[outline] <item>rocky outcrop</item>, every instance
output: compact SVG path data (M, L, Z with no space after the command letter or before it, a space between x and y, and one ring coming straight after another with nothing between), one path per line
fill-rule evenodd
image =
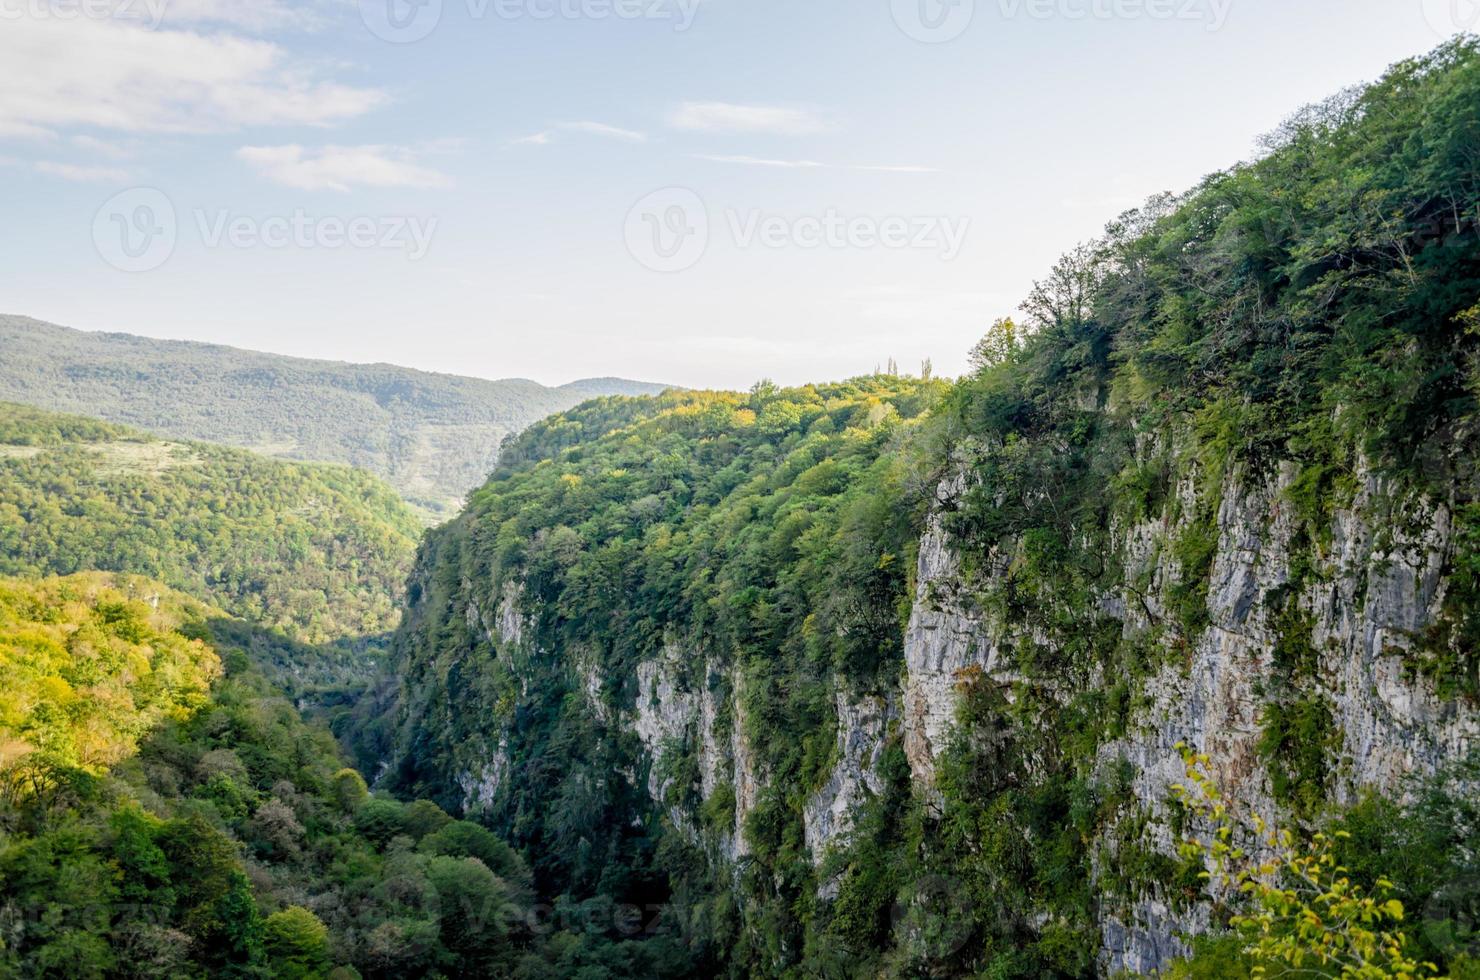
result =
M1480 744L1480 715L1462 703L1442 700L1405 665L1403 656L1416 633L1435 619L1444 595L1442 572L1452 526L1445 506L1400 497L1373 474L1362 474L1352 504L1335 515L1328 541L1300 539L1302 527L1287 494L1297 472L1287 466L1266 480L1228 479L1216 517L1217 546L1207 595L1208 626L1193 641L1189 654L1173 658L1142 683L1144 707L1122 738L1100 747L1101 764L1132 763L1134 796L1145 811L1164 815L1172 784L1185 778L1176 746L1184 742L1211 757L1213 775L1230 799L1270 820L1282 815L1259 747L1278 641L1290 620L1277 621L1277 611L1295 602L1318 657L1314 676L1301 679L1305 694L1328 703L1340 747L1330 760L1332 798L1349 801L1365 788L1401 796L1411 776L1434 774ZM950 732L956 704L954 677L970 666L1001 675L1002 630L973 611L968 587L990 590L992 582L964 583L937 514L921 542L916 603L907 634L903 721L905 745L917 785L931 793L935 760ZM1174 909L1153 893L1125 902L1103 904L1101 966L1106 971L1152 972L1187 950L1180 936L1206 928L1206 909ZM1114 532L1110 543L1125 567L1125 589L1104 603L1132 634L1165 624L1166 589L1180 578L1170 545L1186 526L1160 518ZM1164 825L1156 826L1149 844L1169 855L1175 845ZM1182 487L1182 513L1191 513L1191 484ZM1297 562L1313 556L1313 571L1297 572Z
M707 802L724 787L734 798L733 826L718 835L718 854L731 862L750 853L743 830L746 818L755 805L762 783L753 751L745 734L747 721L743 701L743 676L737 668L725 669L706 658L699 658L698 686L690 681L692 665L683 646L671 641L657 658L641 663L636 670L638 692L631 723L648 755L647 791L654 802L666 808L673 823L694 840L700 839L697 813L669 800L670 779L665 764L677 754L697 751L700 802ZM718 689L727 682L730 696L722 699ZM722 730L721 719L728 721L728 737Z
M699 697L697 693L684 689L682 677L682 650L670 644L659 658L641 663L636 671L638 689L633 722L633 728L646 749L651 761L647 782L648 793L656 803L664 803L669 781L663 774L663 762L670 757L684 752L686 742L696 731Z
M487 756L487 761L476 771L466 771L456 778L464 794L463 807L466 812L474 815L486 810L492 805L507 776L510 762L508 737L505 733L500 738L496 749Z
M1159 665L1135 680L1137 707L1120 737L1100 745L1096 762L1104 771L1127 770L1138 823L1136 845L1171 856L1176 848L1165 803L1184 774L1176 746L1183 742L1210 756L1213 777L1237 806L1277 823L1289 817L1259 750L1282 638L1296 631L1314 654L1297 682L1302 697L1319 698L1330 710L1332 737L1327 794L1347 802L1368 788L1401 797L1411 777L1436 773L1480 745L1480 717L1467 702L1442 699L1412 668L1407 656L1419 634L1438 617L1445 598L1444 568L1454 529L1445 504L1400 495L1375 474L1359 473L1352 499L1320 529L1297 513L1289 492L1299 474L1289 465L1263 479L1235 473L1224 483L1211 527L1217 543L1207 578L1206 626L1188 637L1174 615L1173 591L1188 575L1173 556L1199 510L1194 477L1183 480L1163 514L1110 529L1106 546L1124 580L1096 600L1102 613L1119 620L1126 639L1141 638L1161 653ZM1013 624L996 622L983 606L999 575L997 555L972 555L969 574L952 546L945 517L967 484L960 476L946 481L919 544L914 602L904 637L904 669L898 689L859 694L840 678L835 682L836 744L827 780L803 804L804 840L815 865L850 836L860 807L884 789L880 762L896 738L902 746L917 790L927 802L938 801L935 766L951 741L961 682L979 671L1008 688L1015 678ZM672 637L659 654L634 669L635 700L622 708L623 678L606 675L597 656L564 650L566 668L598 720L635 733L646 758L629 772L679 831L734 868L750 853L744 829L768 778L747 736L743 670L706 654L697 639ZM1123 882L1098 904L1102 972L1153 973L1187 950L1185 937L1208 927L1208 909L1165 895L1153 881L1127 893ZM521 591L510 583L484 608L469 604L467 618L506 659L523 646L529 633ZM508 775L508 739L494 736L482 762L457 777L471 812L489 806ZM1088 844L1103 875L1114 874L1114 826ZM733 801L733 821L715 814L716 800Z
M525 620L520 604L523 592L522 583L506 583L501 592L496 623L496 635L503 646L517 646L523 642L525 631Z
M1185 934L1204 931L1208 928L1209 917L1205 908L1199 906L1188 912L1178 913L1159 897L1149 896L1136 899L1125 913L1102 911L1101 918L1102 949L1100 958L1103 971L1109 975L1123 973L1135 976L1153 975L1168 963L1187 954L1190 948L1181 937Z
M905 750L915 783L928 793L934 782L935 759L945 747L954 720L956 701L955 689L962 671L973 666L991 673L996 667L998 638L976 608L961 576L959 559L948 546L941 509L931 514L920 542L915 597L904 641L906 676L902 693L903 737ZM939 494L939 500L950 501L961 494L965 480L958 478L946 482Z
M1403 663L1418 634L1438 617L1446 587L1442 574L1454 529L1448 507L1420 499L1393 508L1391 489L1369 473L1364 478L1352 507L1337 514L1331 546L1331 582L1312 595L1316 649L1324 651L1322 670L1334 692L1335 721L1343 735L1343 778L1337 785L1338 800L1350 801L1358 787L1375 787L1389 795L1402 795L1408 774L1431 775L1480 745L1480 715L1463 702L1438 698L1429 685L1415 681Z
M854 815L870 795L883 793L880 765L895 715L893 705L881 695L848 696L841 684L836 696L837 726L837 760L825 785L808 800L803 813L805 841L815 863L819 864L832 842L846 839L854 824Z

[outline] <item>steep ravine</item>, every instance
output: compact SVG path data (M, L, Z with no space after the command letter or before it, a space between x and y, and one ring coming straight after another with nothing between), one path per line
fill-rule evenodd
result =
M1297 522L1286 496L1294 470L1287 465L1262 483L1229 478L1217 516L1217 544L1206 603L1211 622L1184 658L1169 662L1143 681L1142 700L1123 736L1101 746L1098 757L1107 770L1123 760L1133 764L1135 804L1151 816L1144 842L1170 856L1174 845L1165 820L1171 785L1184 778L1175 745L1184 742L1211 755L1213 773L1232 798L1273 822L1289 816L1272 795L1269 771L1258 750L1267 698L1260 689L1271 674L1280 631L1271 621L1279 604L1294 601L1307 615L1320 667L1301 689L1328 702L1340 743L1330 755L1331 798L1350 802L1365 788L1401 797L1412 777L1437 773L1480 744L1480 712L1465 700L1444 700L1405 664L1403 654L1440 611L1451 528L1448 508L1419 499L1394 500L1384 481L1368 472L1350 505L1336 512L1314 573L1296 596L1287 596ZM902 740L917 792L928 800L934 792L936 758L951 742L960 678L975 667L996 683L1011 686L1010 624L993 623L970 598L991 591L993 582L967 580L937 513L919 543L916 584L898 687L875 694L850 693L840 677L836 697L836 762L805 808L805 840L815 862L847 839L855 809L881 790L880 760L889 739ZM730 864L748 855L744 823L767 779L750 746L738 672L703 656L701 638L670 642L659 656L636 666L634 703L617 711L616 725L634 734L642 750L625 775L667 813L675 828L697 842L704 818L696 808L673 800L664 760L693 748L700 764L699 802L734 801L710 859ZM1173 907L1151 887L1129 903L1105 902L1100 915L1103 970L1154 971L1188 950L1180 935L1206 928L1206 910L1199 905ZM1147 630L1165 611L1164 586L1179 579L1170 546L1181 529L1167 514L1116 531L1110 544L1123 561L1128 583L1151 582L1149 593L1131 584L1104 599L1130 633ZM510 583L468 603L466 615L510 663L527 660L528 616L519 586ZM509 776L508 736L489 718L484 739L467 745L457 777L463 807L474 815L493 801ZM598 713L612 711L602 692L610 681L593 663L571 662L572 684ZM959 476L941 485L937 499L948 503L964 486Z
M1171 797L1186 775L1179 745L1199 751L1242 825L1288 828L1296 841L1346 820L1367 888L1391 878L1415 915L1454 881L1477 879L1469 776L1480 738L1480 228L1465 204L1480 199L1480 49L1460 40L1291 120L1261 157L1123 216L1058 262L1024 302L1024 325L999 320L976 349L976 370L954 383L877 375L838 384L587 404L521 435L460 518L426 538L399 637L385 784L473 812L528 856L541 894L572 905L653 900L681 922L678 974L1085 977L1162 970L1202 934L1191 969L1252 969L1258 956L1227 933L1234 902L1177 845L1211 832ZM1414 948L1452 970L1465 951L1407 927Z

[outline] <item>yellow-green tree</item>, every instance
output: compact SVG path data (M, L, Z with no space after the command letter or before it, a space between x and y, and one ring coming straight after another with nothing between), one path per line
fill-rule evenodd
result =
M1394 884L1379 878L1371 892L1354 883L1336 858L1334 844L1345 832L1316 833L1305 843L1288 830L1272 829L1255 814L1251 829L1238 822L1209 772L1210 758L1179 744L1188 782L1173 786L1174 797L1212 834L1205 840L1190 833L1178 847L1183 859L1203 863L1201 876L1215 895L1236 896L1241 910L1229 920L1252 963L1252 977L1339 977L1345 980L1415 980L1437 976L1438 968L1410 956L1408 938L1402 931L1404 904L1390 896ZM1245 838L1263 842L1257 857L1239 845Z

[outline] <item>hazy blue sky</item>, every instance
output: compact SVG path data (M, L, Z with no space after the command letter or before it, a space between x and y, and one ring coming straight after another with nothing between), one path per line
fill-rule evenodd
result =
M1153 192L1181 189L1253 152L1255 138L1297 108L1433 47L1480 11L1476 0L819 0L420 0L0 0L0 215L0 309L84 328L219 342L286 353L555 382L608 373L702 386L744 387L763 375L786 383L862 374L893 356L907 370L929 356L941 373L956 373L987 322L1009 313L1056 256Z

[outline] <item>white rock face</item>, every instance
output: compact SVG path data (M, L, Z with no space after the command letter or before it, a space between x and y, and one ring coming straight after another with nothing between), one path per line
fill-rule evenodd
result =
M663 762L670 750L697 751L700 774L700 798L707 802L722 785L734 791L735 807L733 829L718 842L720 856L731 862L750 853L743 831L746 818L755 806L763 781L746 734L746 717L743 704L743 677L738 669L730 669L729 736L722 739L719 723L724 706L710 681L726 672L707 658L703 662L701 690L690 690L681 680L689 655L680 645L671 642L658 658L640 664L637 669L638 693L632 725L650 759L647 789L653 801L665 806L667 785L662 776ZM679 829L698 841L696 815L676 806L669 808L669 816Z
M963 595L958 558L948 548L940 513L932 514L919 548L916 594L904 642L907 677L902 694L904 747L916 785L927 791L934 785L935 759L944 748L954 722L957 702L956 687L961 671L975 666L991 674L997 663L997 638ZM964 485L959 479L942 488L942 500L958 495Z
M662 777L662 761L672 750L683 751L685 742L694 730L698 711L698 695L680 688L679 678L682 667L682 651L674 646L668 646L660 658L642 663L637 668L638 691L633 728L645 747L651 760L647 785L648 793L655 802L663 803L667 786Z
M1208 927L1209 917L1206 908L1198 907L1189 914L1177 914L1161 899L1153 896L1136 900L1126 915L1102 911L1101 920L1102 947L1100 958L1103 973L1110 976L1121 970L1132 976L1151 976L1172 961L1189 953L1188 945L1177 937L1184 932L1202 932Z
M1433 774L1480 744L1480 716L1462 703L1438 699L1428 684L1405 673L1400 654L1435 616L1444 597L1441 572L1452 529L1448 509L1420 501L1393 508L1388 487L1366 474L1350 509L1337 515L1328 549L1296 601L1309 618L1320 665L1313 689L1329 703L1342 748L1332 762L1337 800L1352 800L1366 787L1401 796L1409 776ZM1271 676L1277 631L1271 601L1292 578L1291 550L1299 525L1285 493L1296 473L1288 467L1266 483L1250 487L1233 480L1226 486L1217 518L1218 538L1207 603L1211 624L1190 649L1144 682L1147 704L1123 739L1100 747L1103 767L1127 759L1134 767L1133 793L1152 815L1164 814L1172 783L1185 779L1176 745L1181 741L1212 757L1212 773L1226 794L1246 810L1274 820L1278 810L1258 748L1264 704L1260 682ZM916 602L906 637L906 675L902 699L905 746L917 785L930 797L935 760L949 737L956 704L955 677L970 666L1001 677L1004 637L960 598L966 589L937 516L921 542ZM1102 970L1150 973L1187 950L1179 935L1206 929L1207 910L1195 907L1179 913L1154 894L1102 911ZM1182 530L1159 519L1114 532L1112 545L1124 560L1127 586L1104 605L1136 633L1167 616L1164 591L1179 575L1168 546ZM1169 854L1175 845L1164 825L1157 824L1148 843ZM942 487L942 500L960 492L959 480ZM1400 519L1376 517L1395 509ZM1190 498L1190 483L1178 492Z
M845 841L854 824L854 814L869 796L882 793L883 787L879 772L880 762L887 743L889 723L894 717L893 706L882 697L865 695L853 700L841 688L836 694L838 760L825 786L808 801L803 813L805 839L814 863L819 863L833 841Z
M481 631L486 640L497 648L499 658L506 664L512 663L515 649L523 644L527 625L520 603L523 593L522 582L506 582L498 591L496 599L497 614L491 614L474 601L469 600L465 613L468 626ZM457 775L456 780L464 794L463 809L471 815L489 808L507 777L510 764L508 730L497 732L495 746L490 750L468 753L478 760L473 766ZM463 586L465 594L477 595L472 583L464 579ZM527 686L528 680L521 677L521 686ZM495 736L490 733L488 738L491 743Z
M510 763L508 736L503 734L496 749L477 772L466 772L459 775L457 780L464 793L463 809L470 815L485 810L491 806L507 775Z
M517 646L523 643L525 628L525 620L520 606L523 590L521 583L506 583L502 589L496 622L496 633L501 643L507 647Z
M1337 694L1332 707L1344 737L1343 762L1351 776L1338 784L1339 799L1350 801L1360 787L1373 786L1390 795L1402 792L1404 777L1410 773L1431 774L1480 745L1480 717L1461 702L1440 700L1429 685L1406 678L1400 654L1412 647L1414 635L1436 619L1444 598L1443 563L1454 530L1448 508L1421 502L1380 523L1362 516L1379 512L1388 493L1378 479L1366 476L1351 510L1337 515L1331 562L1334 569L1352 569L1358 574L1338 576L1313 596L1316 645L1323 653L1322 670Z
M748 737L748 716L744 706L744 684L743 675L737 667L733 674L733 698L734 711L730 742L734 794L736 802L734 829L725 851L731 861L750 855L751 849L744 832L746 819L755 808L762 785L762 774Z

